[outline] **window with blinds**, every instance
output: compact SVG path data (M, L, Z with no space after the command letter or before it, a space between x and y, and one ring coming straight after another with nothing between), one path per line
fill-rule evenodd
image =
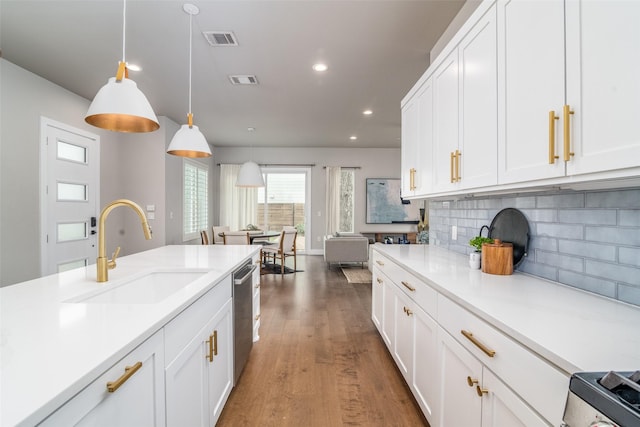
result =
M183 238L185 241L199 238L201 230L208 230L208 167L200 163L184 159L183 166L183 222L184 226L183 231Z

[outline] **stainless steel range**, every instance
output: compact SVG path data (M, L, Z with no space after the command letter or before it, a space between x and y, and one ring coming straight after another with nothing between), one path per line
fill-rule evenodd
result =
M573 427L615 426L620 427L640 427L640 371L632 372L611 372L575 373L570 380L569 392L563 420L566 426Z

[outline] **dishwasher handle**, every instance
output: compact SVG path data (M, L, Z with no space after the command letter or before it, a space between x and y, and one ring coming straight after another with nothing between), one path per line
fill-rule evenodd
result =
M246 277L250 277L257 267L255 264L251 264L244 267L235 273L241 273L239 274L245 273L241 278L236 278L236 274L234 274L234 285L240 285L248 278Z

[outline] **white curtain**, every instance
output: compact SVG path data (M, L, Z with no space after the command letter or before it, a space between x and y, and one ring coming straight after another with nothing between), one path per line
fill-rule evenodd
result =
M326 234L331 235L338 231L340 226L340 208L341 176L341 167L326 166Z
M236 187L237 178L241 165L231 164L221 164L220 169L220 206L219 225L225 226L229 226L231 231L244 229L249 224L255 224L257 221L257 197L258 193L257 188L248 188Z

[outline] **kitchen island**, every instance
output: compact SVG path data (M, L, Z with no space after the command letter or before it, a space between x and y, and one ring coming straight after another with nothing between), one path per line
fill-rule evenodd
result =
M561 424L570 375L579 371L634 371L640 368L640 308L554 282L516 272L512 275L491 275L469 267L468 257L431 245L380 245L373 246L372 318L395 361L431 425L508 425L545 426Z
M0 289L0 376L0 425L5 426L37 424L88 386L103 373L147 340L158 335L162 341L162 329L184 311L220 284L230 287L230 276L236 267L248 259L255 259L259 246L192 245L188 246L167 246L117 259L117 268L109 271L109 282L96 283L96 265L48 276ZM128 298L122 291L118 297L110 288L125 288L130 281L147 277L162 277L162 273L173 273L187 281L184 286L164 289L161 294L149 295L132 293L132 300L127 302L117 298Z

